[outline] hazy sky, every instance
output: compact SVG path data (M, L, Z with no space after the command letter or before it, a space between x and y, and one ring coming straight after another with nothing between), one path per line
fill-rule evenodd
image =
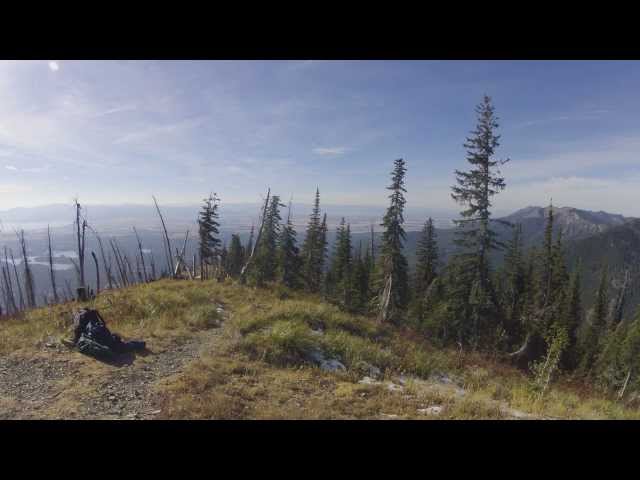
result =
M640 62L375 61L137 62L48 60L31 62L0 62L0 209L70 201L77 194L84 203L149 203L153 193L164 203L197 203L210 191L216 191L224 202L257 202L267 186L287 200L309 203L318 184L325 203L385 205L392 160L401 156L407 160L407 199L410 205L438 208L456 208L449 196L455 168L465 168L463 141L475 121L474 107L485 93L492 96L501 122L502 146L497 156L512 158L503 169L508 188L495 199L496 207L503 210L546 204L552 196L555 204L640 216L640 95Z

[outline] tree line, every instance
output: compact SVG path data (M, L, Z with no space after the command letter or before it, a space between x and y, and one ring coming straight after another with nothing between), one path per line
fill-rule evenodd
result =
M334 245L328 246L326 215L320 210L320 193L317 189L301 247L291 220L291 204L283 220L280 196L268 194L263 206L259 237L254 247L253 232L245 247L234 233L229 250L213 240L217 234L208 204L204 206L200 221L201 254L218 259L217 272L257 286L274 283L316 294L352 313L376 316L380 321L418 330L439 345L494 353L533 373L540 382L541 395L555 375L563 371L624 394L640 366L640 318L624 320L622 316L628 282L610 299L607 266L603 266L594 308L586 312L582 304L581 265L569 269L561 230L555 225L552 204L548 210L543 243L525 250L521 225L510 225L513 237L506 242L501 241L494 227L506 221L492 218L492 200L507 187L499 168L510 159L496 159L500 140L498 119L490 97L485 96L476 108L477 124L464 143L469 170L456 170L451 196L462 208L459 219L455 220L455 252L446 264L440 260L436 230L431 218L427 218L418 240L415 271L410 272L403 250L406 239L404 224L406 162L402 158L394 161L389 187L389 205L383 218L381 239L376 246L372 225L370 242L354 245L349 224L344 217L337 228ZM498 266L492 264L493 252L503 253L503 263Z

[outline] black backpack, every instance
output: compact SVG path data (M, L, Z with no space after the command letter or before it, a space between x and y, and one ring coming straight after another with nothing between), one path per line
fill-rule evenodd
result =
M73 324L74 332L73 343L76 344L83 333L87 336L98 341L110 334L104 321L97 310L82 308L74 314Z

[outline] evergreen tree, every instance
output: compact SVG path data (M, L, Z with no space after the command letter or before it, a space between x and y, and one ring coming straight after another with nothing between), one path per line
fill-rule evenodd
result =
M417 262L416 264L415 285L414 289L416 297L420 300L422 300L427 289L436 276L438 260L438 249L435 229L433 225L433 221L430 216L424 226L417 244L416 257Z
M591 375L594 364L600 352L601 340L606 331L606 326L608 303L608 279L607 266L603 265L601 272L600 280L596 295L595 303L590 316L590 321L586 328L586 331L583 339L581 369L584 374Z
M434 228L432 219L430 216L424 226L417 244L416 257L416 270L414 284L414 292L415 296L414 305L414 314L418 321L422 322L429 309L433 307L434 299L432 285L437 275L437 271L439 255L437 243L437 235Z
M249 237L248 242L244 250L244 254L243 263L246 263L251 254L252 250L253 250L254 232L254 225L252 224Z
M503 293L505 316L505 329L510 339L521 339L522 333L522 324L520 320L522 315L525 301L525 295L527 288L527 269L524 258L522 232L522 224L515 225L512 240L508 243L505 255L503 273Z
M227 270L229 274L233 277L237 277L240 273L244 262L244 254L243 249L239 235L234 233L231 237L231 239L228 256L228 262Z
M554 301L562 305L565 299L565 295L569 280L569 275L567 270L562 239L562 233L561 229L558 233L556 241L552 249L552 274L551 279L552 297Z
M229 263L228 252L226 246L226 242L225 242L220 252L219 260L218 277L218 281L222 280L226 274L228 274Z
M362 254L362 242L360 242L354 256L353 279L353 286L354 296L352 304L354 311L365 314L368 310L368 305L370 298L370 262L371 264L369 249L366 249L364 256Z
M350 225L345 224L344 216L337 231L335 247L331 269L331 277L332 285L329 285L329 294L333 296L344 308L351 309L352 287L352 249L351 242Z
M455 221L458 226L455 243L460 248L456 256L457 272L460 285L454 293L462 297L457 299L457 314L461 314L465 329L471 337L472 343L476 345L482 330L493 330L499 317L499 306L490 277L489 253L493 250L500 249L504 246L497 238L496 232L491 229L491 198L505 188L505 182L497 167L509 160L499 161L492 159L499 144L500 136L495 133L499 125L490 98L485 95L481 104L476 107L478 118L477 127L467 139L464 145L467 150L467 160L472 168L467 172L455 170L457 184L452 189L452 198L467 208L461 212L461 219Z
M554 223L553 204L549 203L547 221L545 227L542 250L540 253L540 261L537 290L537 307L541 310L549 311L554 303L556 291L554 285L557 275L554 275L554 267L557 261L557 253L554 249L553 237ZM550 316L547 314L545 317L545 322L548 326Z
M619 288L615 296L611 301L608 315L607 322L609 328L614 328L623 321L623 314L628 295L628 291L630 283L630 272L628 268L624 272L623 283Z
M594 308L593 324L600 333L605 328L607 319L609 299L608 298L608 269L606 263L602 268L600 281L596 295L596 301Z
M578 332L582 322L583 311L581 301L581 264L579 263L571 276L564 302L559 323L565 328L568 336L568 341L566 349L562 359L562 364L565 369L574 369L577 365L579 359L577 350L578 346Z
M638 386L637 375L640 370L640 316L630 324L628 328L625 328L624 324L618 324L615 330L619 330L626 335L620 349L620 361L622 370L625 374L624 381L621 386L618 398L622 398L627 387L630 383L634 385L637 390Z
M280 197L274 194L271 199L265 216L262 235L259 244L255 247L257 248L255 266L252 273L253 279L258 286L262 286L264 283L276 280L278 267L277 246L280 234L281 224L280 207L285 206L280 203Z
M318 292L321 287L323 262L322 254L319 249L321 233L320 200L319 188L316 192L313 210L310 216L306 232L301 251L301 258L303 263L302 270L302 276L307 290L311 292Z
M219 233L218 210L219 200L214 193L204 200L204 204L199 214L198 222L199 226L199 255L204 265L209 266L214 265L220 253L220 247L221 241L218 237Z
M553 241L554 223L553 206L550 204L545 228L543 244L540 250L534 252L537 258L532 280L530 280L530 291L526 293L526 304L523 310L524 326L526 333L525 345L520 349L521 367L526 362L534 361L544 354L549 345L545 340L554 335L561 326L567 337L567 344L563 349L562 359L564 364L570 354L574 354L572 332L568 330L567 310L570 299L569 279L565 262L561 232L558 233L556 241Z
M296 232L291 221L291 202L289 206L286 224L283 227L280 235L279 242L280 281L289 288L297 288L300 280L300 269L301 265L298 246L297 248Z
M324 279L327 261L328 249L328 241L327 236L328 232L327 221L327 214L325 213L321 222L319 232L315 240L316 245L315 250L317 253L317 269L318 281L321 289L322 287L327 285Z
M381 225L384 229L382 239L379 263L380 270L379 297L379 309L381 321L400 322L406 309L408 301L408 266L407 261L402 251L406 235L403 227L404 219L403 212L406 201L403 194L407 191L404 187L404 179L406 171L404 159L396 159L394 163L394 168L391 175L392 183L387 189L393 192L389 195L390 203Z
M613 388L617 388L622 389L627 382L627 377L632 363L626 355L626 348L629 344L626 343L627 337L633 328L633 323L628 330L625 324L619 324L615 328L609 329L600 342L602 347L600 352L595 360L594 369L594 379L596 384L606 389Z

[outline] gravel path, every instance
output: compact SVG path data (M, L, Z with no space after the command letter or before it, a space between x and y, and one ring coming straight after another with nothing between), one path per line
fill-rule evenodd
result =
M214 348L216 339L224 328L224 321L220 327L202 331L191 337L177 341L162 351L135 356L123 357L117 365L101 364L96 360L71 351L62 345L49 345L29 356L17 354L0 358L0 419L23 419L56 418L56 409L51 406L65 398L74 399L72 411L65 414L63 418L84 419L143 419L156 418L161 413L158 396L153 389L162 379L181 372L185 365L198 357L202 350ZM218 311L225 317L223 307L219 305Z

